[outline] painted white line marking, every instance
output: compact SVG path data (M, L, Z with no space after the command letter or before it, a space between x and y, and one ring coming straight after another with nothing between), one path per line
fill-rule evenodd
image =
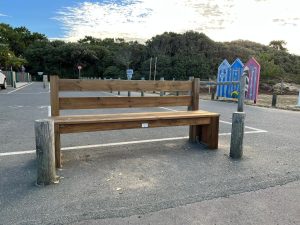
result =
M35 92L31 93L27 92L29 93L14 93L17 95L25 95L23 94L28 95L41 94L47 94L50 92Z
M267 131L262 129L254 128L249 126L245 126L245 128L256 131L265 132L269 132ZM220 122L223 122L221 123L232 125L232 122L231 122L220 120Z
M11 152L8 152L0 153L0 157L5 156L18 155L27 154L31 154L37 152L34 150L28 150L26 151Z
M78 146L68 147L64 147L60 150L64 151L77 150L84 149L97 148L114 146L118 146L134 144L149 143L166 141L177 140L181 140L190 138L187 136L185 136L183 137L166 138L156 139L143 140L135 141L124 142L114 143L100 144L90 145ZM29 150L25 151L9 152L0 153L0 157L7 156L17 155L28 154L32 154L36 152L36 150ZM247 131L249 132L245 132L245 134L249 134L264 133L264 131ZM232 134L230 133L220 133L219 136L229 136Z
M34 83L32 83L32 82L28 84L14 90L7 93L8 94L18 91Z
M245 128L256 131L263 132L268 132L268 131L256 128L254 128L249 126L245 126ZM232 123L227 121L219 120L219 122L226 124L232 125ZM158 107L164 109L165 109L167 110L176 112L177 110L172 109L165 107Z

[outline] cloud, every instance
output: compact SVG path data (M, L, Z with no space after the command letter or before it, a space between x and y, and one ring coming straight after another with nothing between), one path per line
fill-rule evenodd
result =
M7 15L0 13L0 17L7 17L9 15Z
M298 17L294 18L277 18L273 19L273 22L278 24L282 26L296 26L300 25L300 18L296 18Z
M203 32L216 41L228 41L240 39L250 40L264 44L268 44L273 40L285 40L290 51L300 55L300 48L298 42L298 38L300 31L300 23L298 5L297 1L293 0L252 0L245 1L237 0L104 0L102 1L87 1L63 8L58 11L55 19L59 21L64 31L64 38L70 41L75 41L87 35L99 38L123 38L127 40L135 40L144 41L158 34L165 32L173 32L182 33L189 30Z
M184 32L188 30L194 30L198 31L220 29L225 28L227 24L232 23L232 19L227 12L231 1L215 0L208 1L206 0L127 0L119 1L107 0L101 3L99 2L85 2L72 6L61 9L55 19L59 20L62 24L65 33L65 37L70 40L74 40L89 35L102 38L111 37L121 37L127 39L137 38L146 40L157 34L167 31L180 32Z

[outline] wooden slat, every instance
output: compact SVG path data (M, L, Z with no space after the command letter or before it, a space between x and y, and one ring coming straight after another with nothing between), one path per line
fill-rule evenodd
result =
M137 80L139 81L134 80L128 81L130 80L89 80L67 79L59 79L59 91L187 91L192 89L192 81L153 81Z
M77 124L98 123L118 122L131 121L153 120L168 119L178 119L193 118L212 117L216 117L220 114L203 111L179 111L177 112L158 112L136 113L130 113L112 114L90 115L81 115L65 116L53 117L55 124Z
M108 108L121 108L142 107L149 107L172 106L188 106L192 104L192 100L191 96L179 96L175 97L171 96L165 97L61 97L59 100L59 108L63 110L72 109L85 109Z
M206 125L210 123L210 118L208 117L205 117L201 118L193 118L173 119L169 119L151 120L147 121L147 120L134 121L118 122L100 123L96 123L72 124L68 124L60 125L60 132L63 133L71 133L86 132L101 131L112 130L129 129L142 128L142 123L148 123L149 128L143 128L145 129L158 127L179 126L189 125L193 124L198 125Z
M51 111L51 116L58 116L59 114L59 97L58 86L59 78L60 77L52 75L54 76L50 76L50 93Z
M193 81L192 92L192 110L198 110L199 108L199 100L200 84L200 80L199 78L195 78Z
M193 81L192 90L192 104L189 110L198 110L199 108L199 96L200 80L199 78L195 78ZM195 125L193 125L189 127L189 141L193 143L195 143L197 138L197 130Z

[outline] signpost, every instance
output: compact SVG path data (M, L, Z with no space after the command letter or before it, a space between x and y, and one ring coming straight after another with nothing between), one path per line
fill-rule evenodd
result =
M81 79L81 72L82 66L81 65L77 65L79 66L77 67L79 72L79 79Z
M129 80L131 80L133 75L133 69L127 69L126 71L128 81Z
M131 80L133 75L133 69L127 69L126 71L128 81L129 80ZM131 93L129 90L128 92L128 97L132 96L131 95Z

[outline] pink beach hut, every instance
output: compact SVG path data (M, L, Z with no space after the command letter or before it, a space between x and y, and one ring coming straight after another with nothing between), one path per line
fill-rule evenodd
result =
M254 57L248 60L248 62L244 65L247 66L249 69L249 77L248 90L246 95L246 99L253 100L255 104L256 102L258 97L258 93L260 76L260 64L256 61Z

